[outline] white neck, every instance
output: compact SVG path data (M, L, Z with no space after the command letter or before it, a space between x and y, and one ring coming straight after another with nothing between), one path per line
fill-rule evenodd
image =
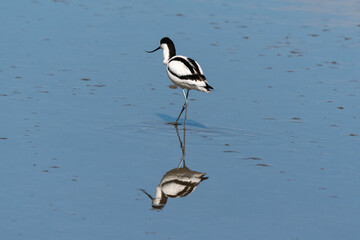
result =
M163 64L166 65L167 65L170 57L170 52L169 48L167 44L161 44L161 47L163 51L163 58L164 56Z

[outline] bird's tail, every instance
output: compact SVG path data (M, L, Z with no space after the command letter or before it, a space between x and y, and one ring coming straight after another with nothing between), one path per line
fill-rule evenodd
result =
M208 91L206 92L211 92L211 89L213 89L213 87L211 87L207 82L205 87L204 88Z

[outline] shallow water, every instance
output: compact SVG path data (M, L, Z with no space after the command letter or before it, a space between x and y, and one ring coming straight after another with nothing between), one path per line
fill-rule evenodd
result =
M360 63L360 1L254 1L250 2L228 1L147 1L131 2L113 1L6 1L0 7L1 32L0 39L0 108L2 112L0 138L1 163L0 178L2 183L0 221L2 239L288 239L355 239L359 236L360 208L359 200L360 174ZM155 49L164 35L172 38L179 54L192 57L200 63L214 92L209 94L191 91L186 134L186 166L192 170L205 173L210 178L200 183L187 197L169 199L161 211L151 209L151 200L138 189L143 189L153 196L165 173L177 167L183 155L175 128L165 123L175 120L184 101L180 89L170 88L160 52L147 54L143 51ZM180 125L180 137L184 133Z

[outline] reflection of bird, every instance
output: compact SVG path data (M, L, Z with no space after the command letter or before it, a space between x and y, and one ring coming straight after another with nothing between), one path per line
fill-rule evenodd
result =
M184 146L182 142L176 124L175 127L180 144L180 147L182 151L182 155L181 160L178 167L171 170L166 173L163 177L158 187L157 185L155 199L143 189L139 189L142 191L152 200L152 207L156 209L162 209L166 204L169 197L171 198L184 197L188 195L193 192L198 185L204 180L208 179L208 177L205 177L206 173L199 172L193 171L186 167L185 162L185 134L186 130L184 128L184 137L183 135L184 142Z
M163 55L164 59L163 62L167 69L168 76L172 82L183 89L183 93L185 100L185 102L179 115L177 119L173 125L177 125L180 117L184 110L186 108L184 124L185 126L186 121L188 101L189 90L192 89L209 93L212 88L208 83L200 66L196 61L190 58L184 56L176 55L176 52L174 44L171 39L166 37L161 39L159 47L152 51L148 51L146 52L151 53L161 49L163 50ZM186 95L184 89L187 89Z
M140 189L142 191L150 198L152 199L152 207L158 209L162 209L166 204L169 197L171 198L184 197L188 195L193 192L198 185L204 180L208 179L208 177L205 177L206 173L197 172L191 170L185 166L181 168L176 168L169 171L164 175L159 185L157 186L155 198L154 198L144 190Z

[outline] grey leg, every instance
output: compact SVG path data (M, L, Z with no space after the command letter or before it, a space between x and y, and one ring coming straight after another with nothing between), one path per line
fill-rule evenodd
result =
M174 124L174 125L178 125L178 121L180 118L184 110L186 109L186 114L187 116L187 109L188 101L189 89L187 89L187 93L185 95L185 91L183 88L182 92L183 90L184 99L185 97L185 102L179 115L177 119ZM186 116L185 117L185 124L186 122Z

